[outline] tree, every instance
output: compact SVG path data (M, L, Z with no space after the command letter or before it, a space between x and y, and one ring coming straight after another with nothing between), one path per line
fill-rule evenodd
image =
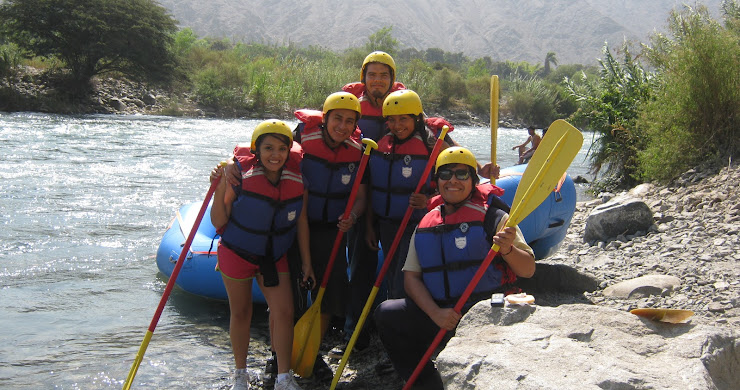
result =
M368 37L368 42L366 45L366 52L379 51L383 51L394 57L399 45L398 41L392 37L391 33L393 28L392 26L385 26Z
M167 14L165 9L150 0L6 0L0 6L0 18L5 22L0 27L9 39L34 55L59 58L69 67L74 88L85 88L93 76L109 72L119 72L137 80L165 81L170 77L175 64L174 56L170 50L173 42L173 35L177 30L175 21Z
M548 52L546 55L544 62L544 67L543 76L547 76L551 71L550 64L552 63L555 67L556 65L557 67L558 63L555 52Z

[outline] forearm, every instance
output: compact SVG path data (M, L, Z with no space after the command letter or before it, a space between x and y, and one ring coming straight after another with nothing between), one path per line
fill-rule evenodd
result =
M226 193L227 189L225 181L221 181L213 195L213 202L210 215L212 225L218 229L224 226L228 222L229 216L229 209L226 204Z
M358 218L362 216L365 212L367 204L367 185L362 183L359 187L356 199L351 211L354 217L354 218Z
M499 252L504 260L508 265L509 267L518 277L529 278L533 276L535 271L535 261L533 256L529 253L511 244L510 250L503 247Z
M405 290L409 298L413 300L430 318L434 318L435 314L441 309L434 300L424 284L420 272L404 271L404 284Z

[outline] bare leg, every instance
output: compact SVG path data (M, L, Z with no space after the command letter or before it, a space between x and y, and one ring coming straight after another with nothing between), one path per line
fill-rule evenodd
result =
M293 325L293 297L290 282L289 274L279 273L279 285L272 287L264 287L262 277L258 275L257 279L261 289L266 299L270 312L271 343L277 355L278 373L287 373L290 368L290 362L292 350L294 326Z
M230 338L235 361L236 369L246 368L246 363L250 337L250 330L252 314L252 280L235 280L222 276L229 300L230 314Z

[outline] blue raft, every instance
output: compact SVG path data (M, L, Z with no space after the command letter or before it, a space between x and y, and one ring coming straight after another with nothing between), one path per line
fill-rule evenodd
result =
M567 233L575 208L577 194L572 179L567 174L558 189L549 195L547 199L519 224L526 240L533 249L537 259L542 259L554 254ZM226 301L227 295L219 272L215 270L216 262L216 250L219 237L210 221L210 205L209 205L180 271L176 284L185 291L204 297ZM202 203L190 203L182 206L178 211L171 225L164 234L157 252L156 260L159 270L169 278ZM502 199L510 206L526 165L519 165L501 170L500 177L495 184L505 190ZM253 286L253 302L265 304L264 296L255 282ZM382 252L379 256L382 262Z

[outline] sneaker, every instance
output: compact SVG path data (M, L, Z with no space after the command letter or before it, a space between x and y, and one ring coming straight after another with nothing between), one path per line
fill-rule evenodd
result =
M333 379L334 374L330 367L326 363L323 359L321 355L319 354L316 359L313 370L313 377L318 381L324 381Z
M327 353L327 357L331 359L340 359L343 357L345 350L347 346L347 343L343 343L338 345L333 348Z
M302 389L296 382L292 374L285 379L281 381L275 383L274 388L274 390L302 390Z
M249 385L249 378L248 373L246 368L242 369L236 369L234 373L234 382L230 390L249 390L250 386Z
M327 357L331 359L335 359L337 360L342 359L346 349L348 343L344 343L338 345L333 348L327 353ZM362 345L357 341L352 350L355 353L360 353L366 350L370 345Z
M271 353L273 354L266 361L264 370L263 375L263 386L268 386L274 384L278 373L278 368L275 351Z
M383 375L387 375L391 374L396 371L395 370L390 360L389 359L385 359L380 362L376 364L374 368L377 374L382 376Z

